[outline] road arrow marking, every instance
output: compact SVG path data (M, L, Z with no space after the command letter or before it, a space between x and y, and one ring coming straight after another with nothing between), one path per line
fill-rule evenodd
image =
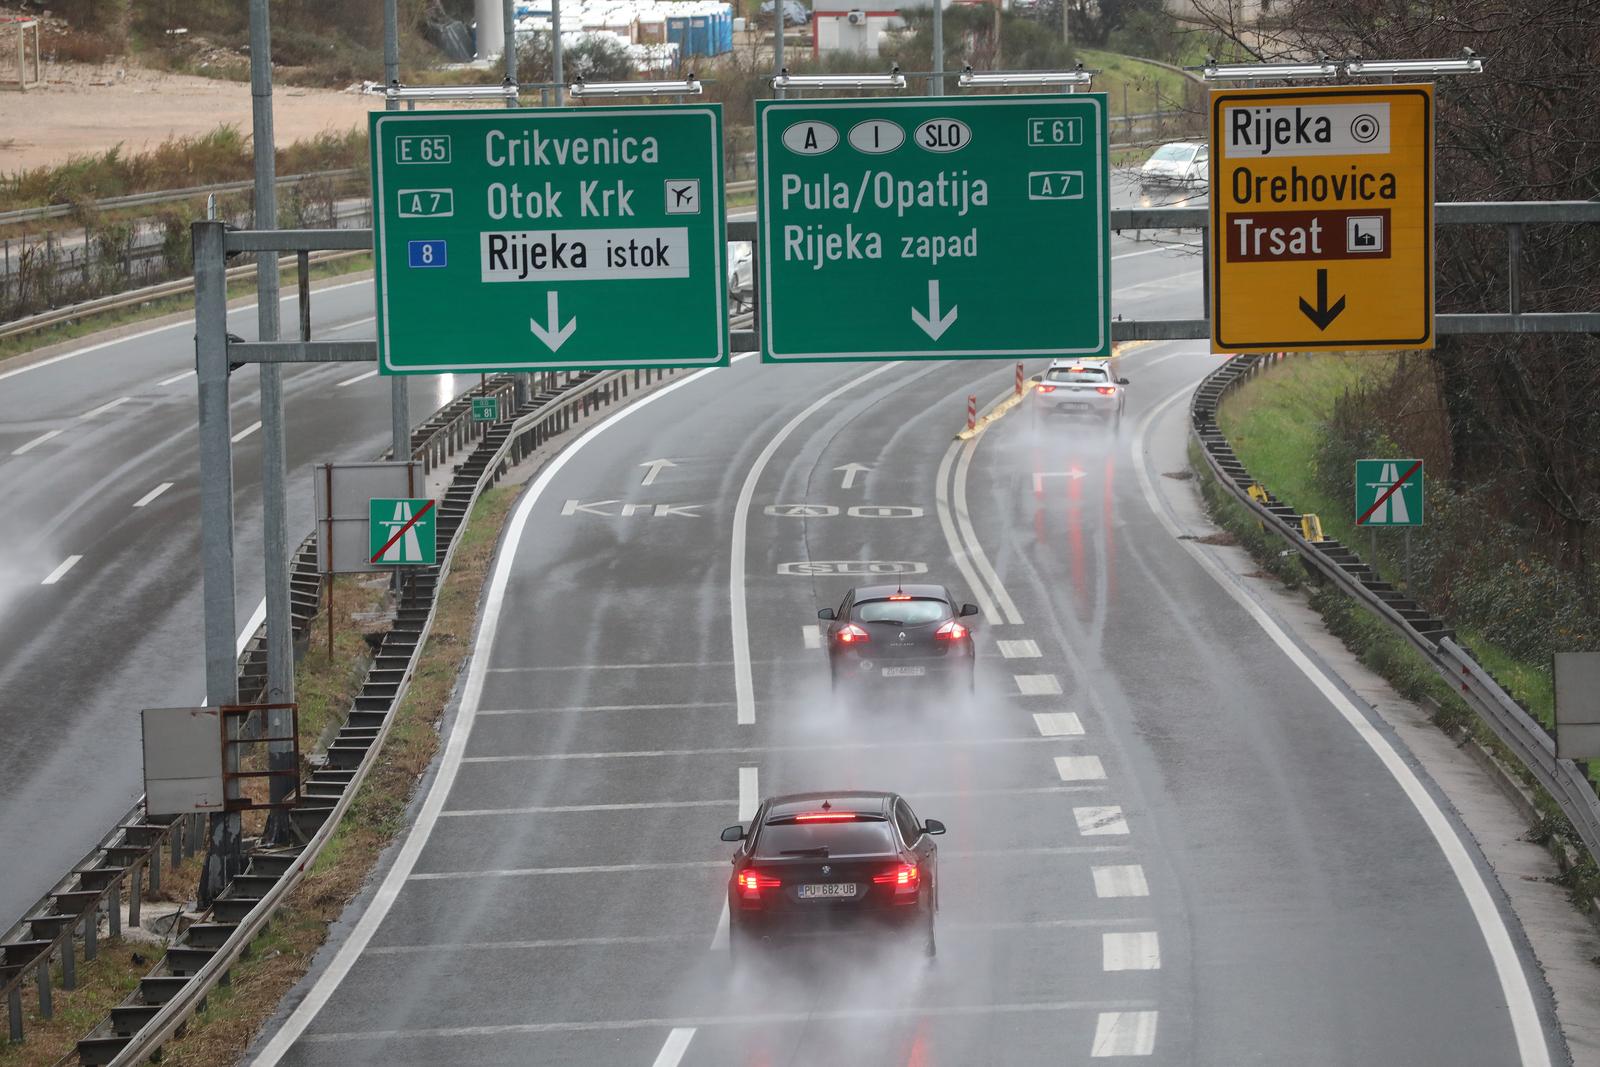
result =
M857 463L849 463L832 469L843 472L841 490L847 490L853 487L857 474L872 471L872 467Z
M1345 298L1341 295L1330 309L1327 302L1328 271L1320 267L1317 271L1317 305L1314 309L1304 298L1300 298L1299 305L1301 312L1323 332L1345 309Z
M662 469L677 466L674 462L668 459L656 459L639 464L648 469L641 483L641 486L649 486L653 484L657 476Z
M543 327L535 320L530 318L530 330L554 353L576 329L576 316L569 320L564 327L560 325L558 305L558 292L550 291L547 295L547 327Z
M914 307L911 311L911 316L916 324L936 342L957 318L958 308L953 305L944 316L940 316L940 299L939 282L931 279L928 283L928 297L929 311L927 317Z

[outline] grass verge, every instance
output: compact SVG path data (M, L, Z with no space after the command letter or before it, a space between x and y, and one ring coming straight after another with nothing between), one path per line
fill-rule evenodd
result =
M70 321L0 340L0 362L52 345L81 338L96 333L194 309L193 293L152 300L131 308L88 314ZM368 253L312 266L310 275L314 281L372 270L372 256ZM229 299L254 295L256 282L252 279L230 282ZM287 294L293 291L295 284L294 273L290 271L283 274L282 291Z
M384 750L315 865L280 908L267 932L254 943L249 956L233 969L230 986L214 991L183 1037L164 1047L162 1061L168 1067L207 1067L236 1062L308 966L326 937L328 928L363 884L382 851L405 825L405 813L415 787L439 745L438 722L471 649L481 593L502 528L520 489L508 487L486 491L472 511L437 603L433 627L423 648L413 682L397 711ZM314 648L306 660L318 657Z

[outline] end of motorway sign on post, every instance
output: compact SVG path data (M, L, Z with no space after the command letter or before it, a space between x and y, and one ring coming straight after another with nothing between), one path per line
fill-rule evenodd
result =
M448 372L723 365L728 357L720 105L700 105L375 113L370 117L379 369L387 374Z
M1422 526L1424 514L1424 462L1420 459L1357 459L1355 466L1355 513L1357 527L1400 526Z
M1433 197L1433 101L1431 85L1222 90L1211 94L1211 338L1213 351L1432 348L1434 343Z
M1107 137L1104 94L946 98L758 101L756 116L759 194L761 347L763 362L1109 356L1111 343Z

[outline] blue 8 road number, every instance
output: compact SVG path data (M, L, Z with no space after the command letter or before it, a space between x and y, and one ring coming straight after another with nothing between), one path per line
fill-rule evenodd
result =
M408 260L410 268L426 268L445 267L447 263L446 241L441 240L419 240L408 242Z

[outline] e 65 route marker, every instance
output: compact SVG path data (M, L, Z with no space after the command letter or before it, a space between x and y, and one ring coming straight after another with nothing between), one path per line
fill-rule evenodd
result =
M369 535L370 563L375 564L416 565L434 565L437 559L437 547L433 500L374 498L369 503Z
M1364 459L1356 461L1355 474L1356 525L1363 527L1394 526L1406 527L1423 525L1424 494L1423 461L1419 459Z
M1212 351L1432 348L1434 329L1433 258L1433 101L1431 85L1222 89L1211 94L1210 191L1212 248L1211 337Z
M373 113L369 121L374 201L374 250L379 368L385 374L670 366L719 366L728 363L726 253L719 104Z
M756 102L762 360L766 362L838 361L1110 355L1109 175L1104 95L1084 94Z

